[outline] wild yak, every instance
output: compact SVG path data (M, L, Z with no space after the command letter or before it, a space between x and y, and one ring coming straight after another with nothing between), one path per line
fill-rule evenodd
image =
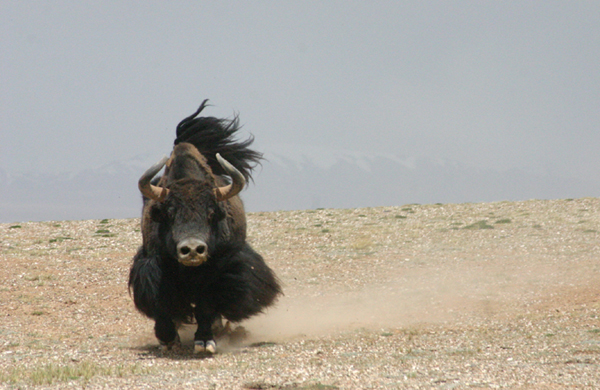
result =
M139 179L139 188L143 196L143 206L141 223L143 243L134 257L129 276L129 286L136 308L155 322L155 334L164 349L170 349L181 342L176 328L183 323L197 322L194 345L194 353L215 353L217 348L212 326L223 318L235 323L259 313L272 304L282 292L278 279L262 258L246 241L246 223L244 207L238 195L251 177L251 171L263 155L248 148L254 137L239 142L234 137L239 128L238 116L231 120L197 116L206 106L206 99L196 112L178 124L172 153L147 170ZM163 177L153 179L165 165Z

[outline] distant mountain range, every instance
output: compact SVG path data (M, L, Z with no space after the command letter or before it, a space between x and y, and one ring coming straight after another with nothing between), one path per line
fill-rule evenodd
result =
M527 173L523 170L498 171L463 165L459 162L423 157L410 157L339 150L332 151L317 147L298 148L288 145L278 145L266 150L263 166L256 169L253 184L242 193L248 211L265 211L320 208L349 208L407 204L483 202L506 200L575 198L600 195L600 181L588 181ZM138 156L127 161L117 161L97 168L74 173L57 173L46 175L27 174L11 175L0 169L0 222L118 218L138 217L141 209L141 198L137 188L137 181L142 172L161 156Z

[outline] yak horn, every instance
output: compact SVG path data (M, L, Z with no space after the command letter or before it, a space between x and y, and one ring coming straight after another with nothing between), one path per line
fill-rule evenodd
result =
M221 187L215 188L215 195L218 201L224 201L231 198L241 192L245 185L245 180L242 174L230 163L226 160L217 152L216 157L219 163L231 178L232 180L231 184Z
M167 188L160 187L152 185L151 181L156 174L161 170L166 163L170 157L164 156L161 160L149 168L141 177L138 182L138 186L141 193L146 197L153 200L161 202L165 200L169 192Z

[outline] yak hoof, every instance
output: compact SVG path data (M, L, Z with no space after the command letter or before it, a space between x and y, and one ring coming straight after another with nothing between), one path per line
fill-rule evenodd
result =
M208 340L206 343L206 352L213 354L217 352L217 348L216 343L214 340Z
M205 342L206 341L197 340L194 344L194 353L197 354L204 353L213 354L217 352L216 342L213 340L209 340Z
M181 343L179 335L177 334L174 340L170 342L166 342L160 341L160 348L163 352L170 351L174 348L173 347L177 348L181 346Z

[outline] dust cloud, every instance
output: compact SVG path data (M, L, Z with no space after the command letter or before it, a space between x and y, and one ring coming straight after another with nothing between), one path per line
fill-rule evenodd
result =
M598 277L587 272L585 267L572 267L568 264L552 265L542 262L536 262L526 265L514 261L508 264L486 263L475 267L472 263L449 267L414 269L382 282L364 286L351 291L319 292L317 288L293 289L265 314L243 323L254 341L276 341L299 337L322 336L362 328L374 330L409 327L427 323L443 323L453 326L472 322L476 320L527 313L543 302L551 301L560 306L560 299L566 299L563 294L576 288L580 289L598 283Z

